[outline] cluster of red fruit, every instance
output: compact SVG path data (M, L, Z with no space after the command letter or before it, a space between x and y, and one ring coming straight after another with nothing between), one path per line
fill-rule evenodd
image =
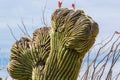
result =
M60 1L58 1L58 7L61 8L62 2ZM76 4L72 3L72 8L75 9L75 5Z

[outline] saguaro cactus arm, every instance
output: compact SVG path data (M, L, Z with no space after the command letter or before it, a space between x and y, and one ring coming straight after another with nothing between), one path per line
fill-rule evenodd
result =
M33 76L36 76L35 71L34 73L35 69L35 68L39 66L39 67L44 68L45 63L48 56L50 52L50 39L49 32L50 28L48 27L44 27L42 28L36 29L33 34L33 39L31 40L27 37L23 37L12 46L11 51L10 58L10 62L8 66L8 71L11 77L15 79L22 80L31 80ZM35 80L34 78L33 80Z
M44 72L44 70L43 72L45 65L45 64L50 52L50 33L49 35L50 31L50 27L45 27L38 29L34 31L33 36L33 44L35 45L34 49L35 47L38 53L37 57L38 57L39 60L37 62L35 66L34 68L33 66L32 76L32 80L40 80L41 77L42 79Z
M11 76L15 79L23 80L28 79L31 77L31 70L32 72L31 66L33 66L33 62L31 58L32 57L28 57L31 55L29 55L31 51L29 50L30 48L30 44L31 40L30 39L26 37L23 37L13 45L11 49L10 62L8 66L8 71Z

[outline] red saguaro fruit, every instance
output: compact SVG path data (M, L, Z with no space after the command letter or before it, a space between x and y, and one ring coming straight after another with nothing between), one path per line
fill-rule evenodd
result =
M58 1L58 7L61 8L62 2L60 1Z
M72 8L75 9L75 5L76 4L72 3Z

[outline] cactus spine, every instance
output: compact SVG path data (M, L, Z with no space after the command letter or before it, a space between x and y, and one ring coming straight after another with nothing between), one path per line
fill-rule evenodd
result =
M82 61L87 51L91 48L95 41L95 37L97 36L99 30L98 27L97 23L90 17L85 14L83 10L78 10L76 11L70 10L66 8L61 8L63 9L57 9L52 15L51 19L52 27L44 27L36 30L33 34L33 38L31 41L30 39L26 41L26 39L24 39L22 43L21 43L21 40L16 43L13 46L11 50L10 65L9 63L8 70L9 74L15 79L20 80L77 80ZM16 48L15 45L20 46ZM20 43L22 44L20 45L19 45Z

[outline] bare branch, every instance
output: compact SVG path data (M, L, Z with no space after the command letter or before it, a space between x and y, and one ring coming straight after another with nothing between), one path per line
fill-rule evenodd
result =
M119 50L120 46L120 41L119 43L120 36L116 37L118 38L114 37L115 36L115 32L112 36L107 42L103 41L99 43L94 45L91 50L91 51L88 52L88 56L86 57L87 59L87 64L86 69L84 73L81 78L81 80L89 80L87 79L92 80L101 80L103 79L108 80L112 80L116 78L116 80L117 80L120 74L120 73L113 78L113 70L116 70L112 67L114 67L120 57L120 48ZM96 56L95 57L93 60L93 61L90 62L90 54L95 53L94 48L96 50L98 49ZM108 66L108 62L111 62L109 68ZM99 46L101 45L101 46L100 48ZM99 48L96 47L98 46L99 47ZM105 42L104 44L102 43ZM93 50L94 52L92 52ZM107 68L107 72L106 70ZM101 60L98 60L99 59ZM115 73L114 74L115 76Z
M30 37L30 36L24 23L22 19L21 22L25 30L27 36Z
M21 28L19 24L17 24L18 28L21 30L24 35L26 35L26 34L22 28Z
M18 41L13 33L13 32L10 26L7 24L8 27L13 38L17 41Z
M46 22L45 21L45 13L47 5L48 0L46 0L46 2L42 11L42 21L45 26L47 26Z

